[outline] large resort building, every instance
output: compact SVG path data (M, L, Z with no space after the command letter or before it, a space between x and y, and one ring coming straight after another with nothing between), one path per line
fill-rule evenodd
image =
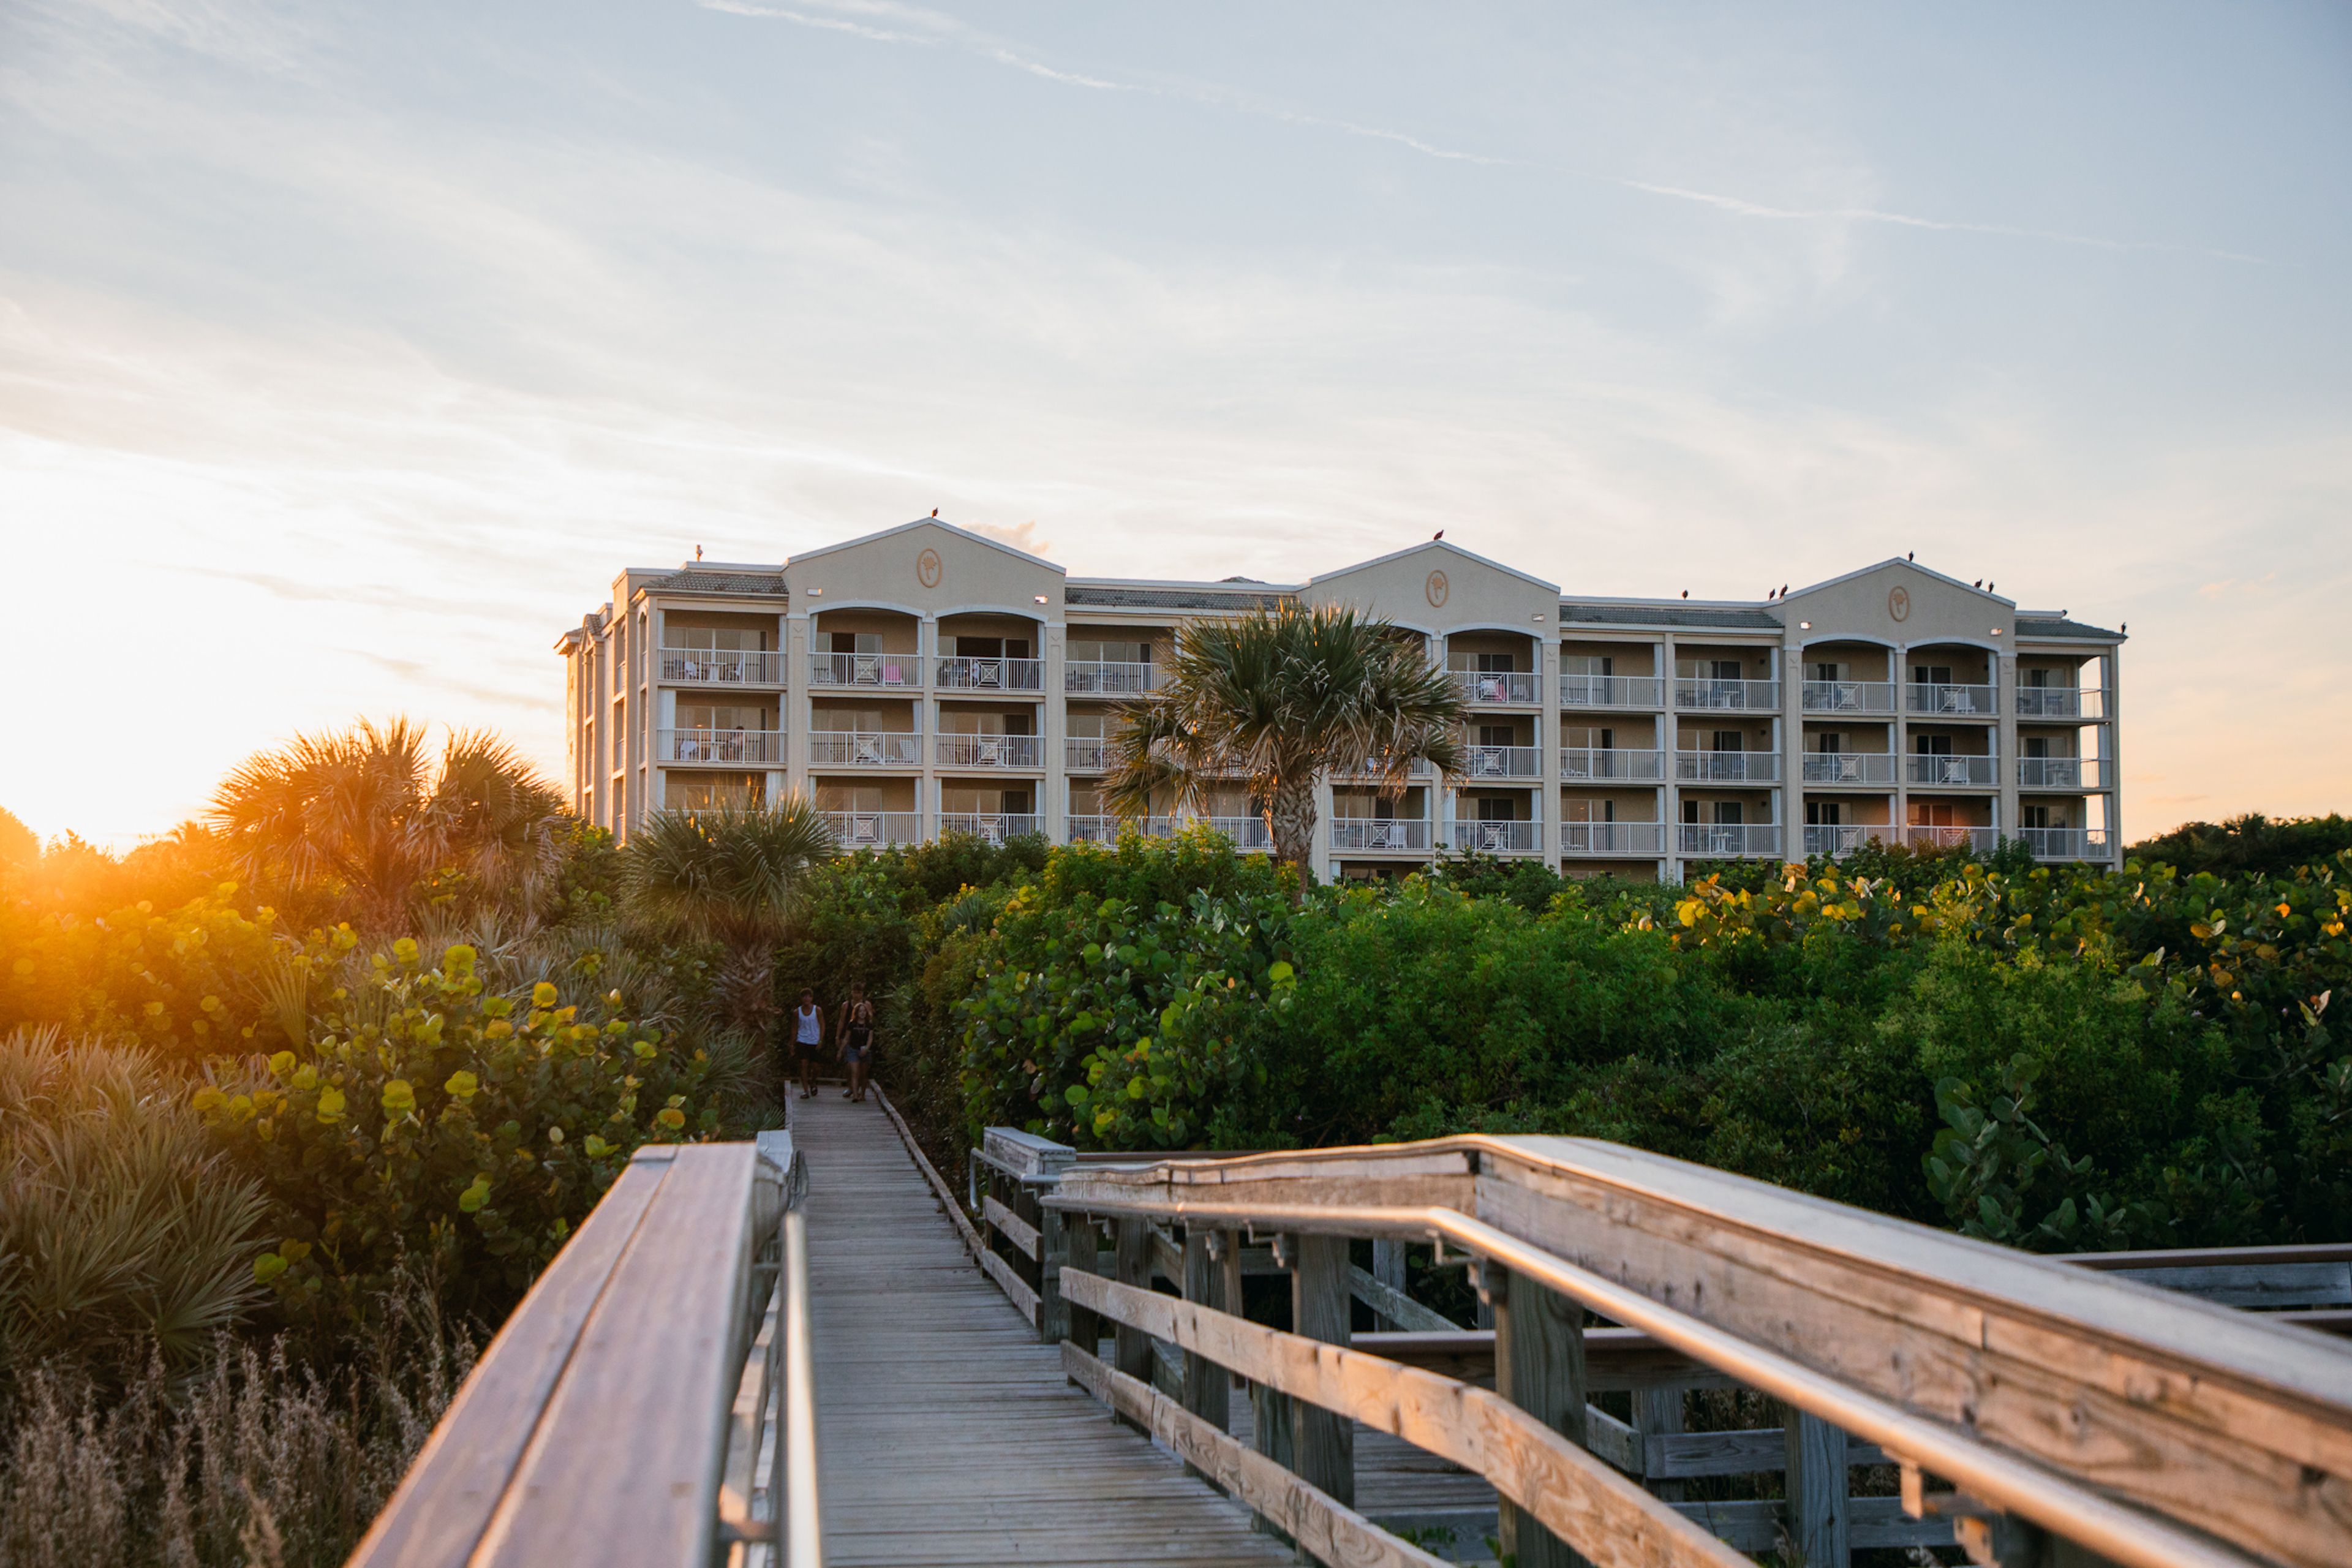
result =
M1425 639L1431 657L1456 674L1472 715L1463 773L1418 775L1400 798L1383 798L1370 779L1330 778L1319 802L1316 869L1324 877L1393 875L1451 851L1540 858L1565 872L1678 879L1692 862L1844 854L1867 840L1944 846L2021 839L2043 860L2118 860L2118 633L2035 610L1899 558L1755 604L1566 596L1556 584L1436 541L1294 584L1090 579L973 532L927 519L767 566L703 563L622 573L609 602L563 636L572 789L577 812L623 837L648 812L811 795L848 847L907 843L954 832L1102 842L1121 831L1097 792L1120 705L1150 697L1189 625L1278 603L1352 605ZM1266 831L1240 782L1205 815L1245 849L1265 847ZM1164 833L1180 824L1154 817L1132 826Z

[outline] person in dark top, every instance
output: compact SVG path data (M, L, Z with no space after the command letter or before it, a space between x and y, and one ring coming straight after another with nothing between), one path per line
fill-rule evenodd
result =
M849 1085L844 1096L858 1103L865 1100L874 1046L874 1009L862 983L851 983L849 999L838 1011L836 1028L840 1058L848 1069Z
M824 1011L816 1003L813 990L803 988L794 1007L785 1019L786 1060L792 1068L796 1068L802 1099L812 1098L816 1092L816 1077L826 1029Z

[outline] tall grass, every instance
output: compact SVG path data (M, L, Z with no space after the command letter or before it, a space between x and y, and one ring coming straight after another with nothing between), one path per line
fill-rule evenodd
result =
M177 1568L321 1568L341 1563L389 1495L471 1366L473 1340L438 1319L430 1289L420 1285L379 1312L353 1359L323 1371L297 1358L284 1339L258 1346L218 1339L192 1371L174 1374L157 1355L124 1382L106 1380L76 1360L48 1361L20 1373L0 1420L0 1563L11 1568L65 1568L87 1564L153 1564Z

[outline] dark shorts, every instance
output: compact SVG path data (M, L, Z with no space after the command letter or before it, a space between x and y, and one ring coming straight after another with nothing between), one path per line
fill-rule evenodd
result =
M843 1048L842 1058L845 1065L851 1066L864 1065L870 1054L872 1047L847 1046Z

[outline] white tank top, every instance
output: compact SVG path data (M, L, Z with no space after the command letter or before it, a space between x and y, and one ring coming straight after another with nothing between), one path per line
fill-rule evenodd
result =
M797 1029L796 1037L797 1043L812 1045L822 1043L822 1008L813 1007L794 1009Z

